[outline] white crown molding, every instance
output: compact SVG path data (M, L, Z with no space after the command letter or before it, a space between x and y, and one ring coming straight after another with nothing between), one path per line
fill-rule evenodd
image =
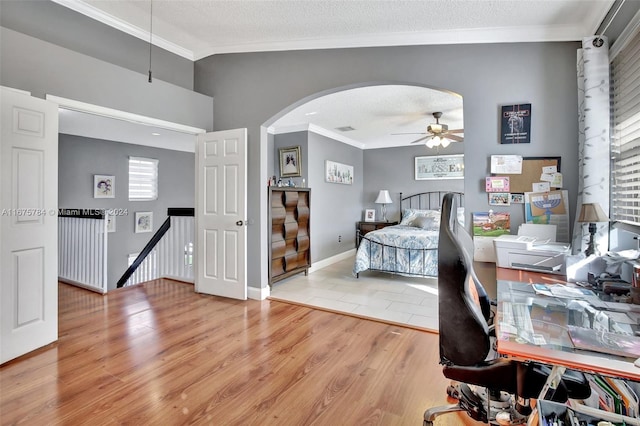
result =
M558 26L552 27L538 26L524 27L480 29L447 30L423 32L413 32L389 34L374 34L358 36L324 38L262 43L252 43L237 45L216 46L210 49L194 52L196 60L215 54L268 51L302 50L383 46L434 45L460 44L497 43L580 41L584 35L588 35L583 26Z
M151 35L148 31L130 24L112 15L106 13L99 9L80 0L51 0L54 2L91 18L142 40L148 42ZM154 34L151 38L152 44L177 55L193 61L195 60L194 53L190 50L162 38Z
M277 128L271 126L266 130L270 134L280 134L304 131L309 131L358 148L362 150L365 149L365 144L346 137L343 135L310 123L301 123L296 125L286 126L281 126Z

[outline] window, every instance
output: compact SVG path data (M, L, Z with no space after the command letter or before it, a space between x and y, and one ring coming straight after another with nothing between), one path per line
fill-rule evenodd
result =
M158 160L135 157L129 157L129 201L144 201L157 199L158 193Z
M637 25L635 33L626 39L626 43L613 58L611 66L612 92L612 146L611 219L618 221L630 222L639 226L640 222L640 32Z

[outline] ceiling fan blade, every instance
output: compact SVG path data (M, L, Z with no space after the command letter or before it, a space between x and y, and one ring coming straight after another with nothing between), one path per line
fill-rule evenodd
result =
M454 129L452 130L448 130L447 133L464 133L464 129Z
M428 135L424 137L416 140L410 143L413 144L418 143L424 141L426 139L430 138L431 136L432 135Z
M427 133L421 132L415 132L413 133L393 133L390 135L412 135L412 134L414 135L423 134L423 135Z
M456 135L448 134L444 136L446 138L456 142L463 142L464 139L461 137Z

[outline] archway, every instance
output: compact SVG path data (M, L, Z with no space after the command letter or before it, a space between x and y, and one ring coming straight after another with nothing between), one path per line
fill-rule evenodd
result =
M366 82L327 89L308 96L288 106L262 124L261 129L260 154L260 176L263 182L267 182L277 169L275 158L274 139L278 131L277 126L284 122L295 131L310 131L323 134L339 141L356 146L363 150L385 148L381 146L371 146L367 148L365 143L358 146L358 141L348 137L341 138L335 128L327 129L313 123L324 114L302 117L305 105L319 105L324 103L319 100L326 100L339 95L352 94L369 90L383 92L390 87L404 89L415 92L413 97L407 97L407 103L392 115L384 102L377 99L371 102L380 113L375 119L377 124L388 125L392 128L402 121L413 125L413 130L424 132L427 123L433 121L431 114L436 111L444 109L449 123L454 127L463 127L463 118L462 97L450 91L421 84L398 82L383 81L379 82ZM268 250L262 250L264 258L261 276L263 296L268 295ZM412 135L403 137L391 137L397 146L409 146L412 141L422 136ZM433 98L434 94L454 100L451 105L444 105L440 99L438 105L429 105L428 99ZM261 221L267 222L266 186L261 195ZM261 247L267 247L269 227L265 227L261 237ZM298 126L291 126L292 122L285 119L294 115L300 121ZM396 100L387 103L397 105ZM388 129L386 136L394 132ZM423 99L420 104L415 99ZM314 183L307 179L310 186ZM314 263L323 259L314 259ZM304 163L308 160L303 156ZM388 115L384 115L384 110Z

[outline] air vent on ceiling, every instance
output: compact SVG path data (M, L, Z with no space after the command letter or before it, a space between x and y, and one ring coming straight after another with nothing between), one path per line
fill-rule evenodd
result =
M353 127L349 126L342 126L344 127L339 127L335 129L341 131L343 132L346 132L356 130Z

